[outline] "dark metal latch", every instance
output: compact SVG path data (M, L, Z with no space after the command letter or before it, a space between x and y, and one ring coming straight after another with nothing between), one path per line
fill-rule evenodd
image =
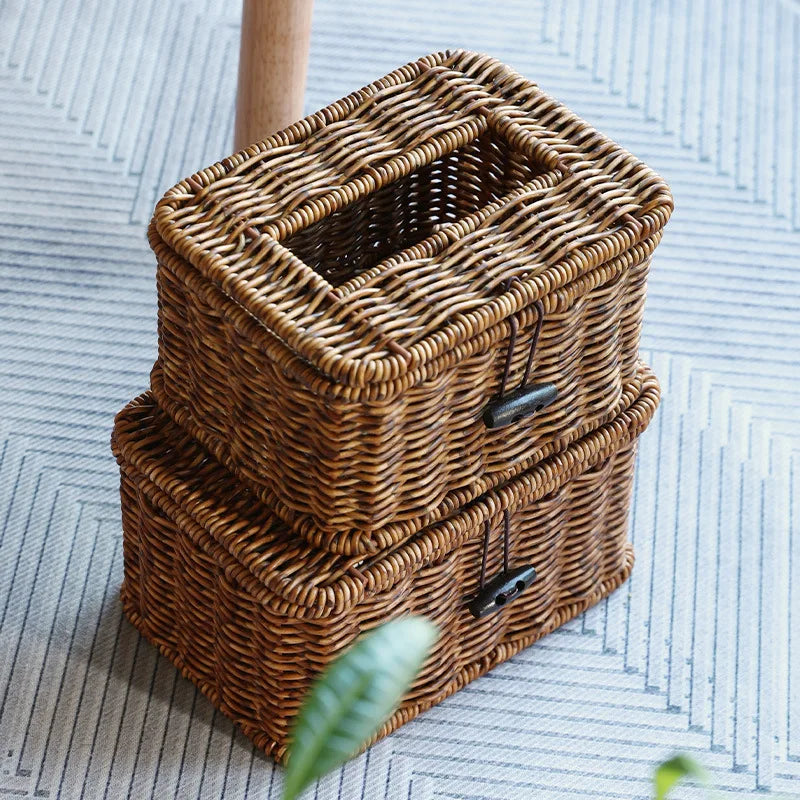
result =
M536 576L535 568L531 565L527 565L502 572L485 584L468 606L469 610L474 617L480 618L498 611L514 600L532 584Z
M525 417L529 416L552 404L557 399L557 389L554 383L539 383L524 386L503 395L488 404L485 409L483 415L484 422L488 428L500 428L519 421Z

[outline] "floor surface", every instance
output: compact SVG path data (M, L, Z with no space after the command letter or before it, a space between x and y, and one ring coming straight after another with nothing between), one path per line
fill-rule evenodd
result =
M643 343L665 389L662 407L641 448L632 525L638 560L631 581L607 601L406 727L318 784L317 799L476 800L515 798L647 798L652 764L677 749L690 752L712 770L725 798L752 793L800 797L800 296L800 4L786 0L576 0L476 2L316 0L307 103L310 112L425 52L456 45L487 51L515 66L658 170L673 186L677 210L654 260ZM279 798L282 775L135 633L120 613L121 550L116 467L107 447L113 413L145 387L156 344L154 266L143 232L155 200L168 185L230 152L240 3L230 0L0 0L0 796L56 798Z

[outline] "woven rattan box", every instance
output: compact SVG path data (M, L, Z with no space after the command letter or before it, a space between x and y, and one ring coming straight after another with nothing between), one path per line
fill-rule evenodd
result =
M284 758L290 724L312 679L362 632L405 613L420 613L437 623L441 635L421 674L397 712L378 733L383 736L576 615L617 587L629 575L633 556L626 534L636 439L649 422L659 399L654 376L644 371L640 391L625 411L585 436L403 542L370 556L344 556L317 549L302 540L160 409L150 394L141 396L117 415L112 445L121 468L125 576L122 591L123 606L132 623L261 748L278 759ZM496 577L512 576L512 585L498 588Z
M647 269L673 205L668 188L652 171L511 69L488 57L459 51L428 56L178 184L158 204L149 235L158 262L160 355L151 388L161 406L308 542L338 554L367 554L413 535L437 517L518 475L613 419L642 388L636 369Z

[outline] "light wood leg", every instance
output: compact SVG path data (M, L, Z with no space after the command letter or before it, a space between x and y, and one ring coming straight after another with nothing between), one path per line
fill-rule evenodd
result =
M279 130L302 117L313 4L313 0L244 0L243 8L234 145L238 150Z

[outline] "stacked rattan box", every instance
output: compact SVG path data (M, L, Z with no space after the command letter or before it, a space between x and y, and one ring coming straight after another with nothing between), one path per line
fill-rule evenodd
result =
M149 235L158 262L159 352L149 390L118 414L112 444L121 468L125 552L124 607L131 621L261 747L278 758L284 757L291 721L312 679L363 631L407 612L423 614L437 622L442 635L416 684L381 734L398 726L605 596L629 575L633 559L626 532L636 440L658 406L658 383L637 355L648 265L673 206L668 187L652 171L508 67L486 56L457 51L430 55L176 185L158 204Z

